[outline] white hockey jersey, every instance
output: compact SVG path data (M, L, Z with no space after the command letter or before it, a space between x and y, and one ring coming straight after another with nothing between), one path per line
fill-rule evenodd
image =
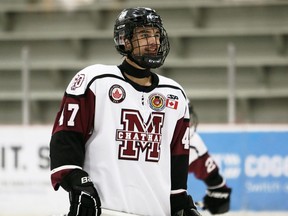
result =
M184 192L187 188L188 161L189 155L189 115L186 95L180 85L171 79L152 73L153 85L148 87L139 86L126 79L117 66L97 65L92 65L78 72L68 86L65 93L60 110L56 118L50 143L51 167L52 172L51 176L53 187L57 189L62 178L69 170L77 168L83 169L88 172L99 194L103 208L141 215L149 215L153 216L170 215L170 194Z
M208 152L207 146L206 146L204 142L200 136L197 132L192 131L192 129L190 129L190 145L189 160L189 164L190 164L196 160L201 156L202 156Z

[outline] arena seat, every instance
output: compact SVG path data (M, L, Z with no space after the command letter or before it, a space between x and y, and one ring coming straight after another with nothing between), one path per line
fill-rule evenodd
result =
M223 0L198 0L194 1L184 0L175 1L171 0L161 0L157 1L145 0L145 5L156 9L162 17L171 41L171 52L166 61L165 65L159 69L159 73L171 77L182 84L194 104L202 123L226 123L228 94L227 83L227 67L229 63L228 46L232 44L235 48L236 92L236 115L237 123L288 123L288 59L287 55L288 17L288 0L241 1ZM138 6L139 2L131 0L95 0L88 4L68 8L58 2L51 0L22 0L16 1L2 0L0 4L0 85L0 124L21 124L21 105L22 101L21 78L21 72L23 65L21 54L24 47L29 48L28 66L30 71L30 80L31 122L36 124L52 124L66 85L75 73L83 67L93 64L119 64L122 60L114 48L113 39L113 24L116 16L122 8Z

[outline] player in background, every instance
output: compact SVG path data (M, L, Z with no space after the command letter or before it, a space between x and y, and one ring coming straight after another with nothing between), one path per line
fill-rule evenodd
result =
M190 149L189 168L189 172L194 174L196 178L202 180L206 184L207 188L206 194L203 199L203 203L200 204L203 209L207 209L211 214L221 214L225 213L229 211L230 205L231 188L226 185L225 178L219 173L219 168L214 160L210 155L206 146L202 139L196 131L198 123L198 118L190 102L189 104L190 122Z
M170 50L168 37L160 17L153 9L140 7L123 10L116 19L114 30L114 40L117 51L125 58L120 65L91 65L78 72L67 87L58 113L54 125L50 142L51 176L52 185L56 191L61 186L69 193L70 201L70 210L68 216L100 216L102 208L111 210L139 215L162 216L199 216L191 196L187 195L187 186L189 155L189 111L186 94L181 86L173 80L154 73L151 69L159 68L164 62Z

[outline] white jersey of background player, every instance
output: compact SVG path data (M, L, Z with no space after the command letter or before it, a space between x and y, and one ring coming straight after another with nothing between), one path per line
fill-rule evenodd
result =
M70 211L68 216L97 216L101 214L101 206L107 209L140 215L160 216L175 215L199 216L190 195L186 194L188 173L189 153L189 112L186 94L181 86L172 80L151 72L150 68L157 68L162 65L169 51L169 41L161 19L155 11L149 8L130 8L122 11L116 20L114 31L114 40L118 52L126 57L120 66L95 65L89 66L77 73L68 86L64 95L59 113L56 118L50 143L51 173L52 183L56 191L60 185L70 194Z
M193 106L189 102L190 122L191 122L190 129L190 141L189 164L189 172L194 174L197 179L202 180L206 184L207 188L206 194L203 199L203 209L207 209L213 214L221 214L229 211L230 207L230 201L231 189L226 184L225 178L220 174L218 166L214 160L209 154L208 149L200 135L196 132L198 121L197 115L194 111Z

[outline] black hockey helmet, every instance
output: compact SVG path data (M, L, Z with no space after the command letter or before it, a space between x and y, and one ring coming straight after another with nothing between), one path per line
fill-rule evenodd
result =
M168 37L167 33L162 24L162 20L155 10L150 8L142 7L132 8L124 9L118 16L115 22L114 29L114 40L117 51L121 54L125 56L132 60L140 66L144 68L157 68L161 66L164 62L169 52L170 48ZM158 51L156 55L148 54L142 55L133 53L133 46L131 50L125 50L125 40L129 40L132 45L132 39L135 27L157 27L160 32L160 45Z

